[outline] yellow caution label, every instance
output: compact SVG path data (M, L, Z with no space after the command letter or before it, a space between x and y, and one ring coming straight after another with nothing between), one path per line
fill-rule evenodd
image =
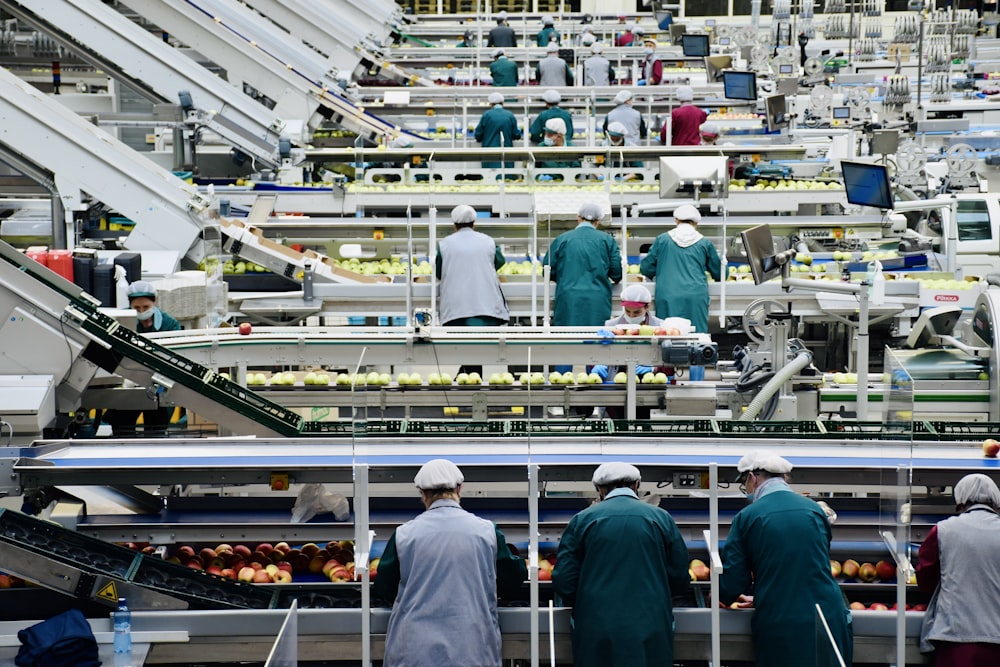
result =
M119 598L116 587L116 583L112 580L103 586L96 594L96 598L108 600L117 604Z

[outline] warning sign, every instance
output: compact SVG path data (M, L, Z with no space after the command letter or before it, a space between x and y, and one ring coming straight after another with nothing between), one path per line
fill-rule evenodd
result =
M111 601L117 603L119 598L116 587L115 581L112 580L107 582L103 587L99 589L96 595L97 598Z

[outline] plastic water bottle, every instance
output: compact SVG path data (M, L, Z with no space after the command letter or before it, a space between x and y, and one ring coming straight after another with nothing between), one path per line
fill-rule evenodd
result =
M113 616L114 632L114 653L119 654L127 654L131 652L131 614L124 597L118 599L118 606Z

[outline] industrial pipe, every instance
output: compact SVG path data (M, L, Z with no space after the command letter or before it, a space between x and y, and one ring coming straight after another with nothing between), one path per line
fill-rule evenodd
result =
M750 421L754 420L773 395L778 392L785 383L811 362L812 354L807 349L799 352L794 359L778 372L774 376L763 388L751 402L747 408L737 421Z

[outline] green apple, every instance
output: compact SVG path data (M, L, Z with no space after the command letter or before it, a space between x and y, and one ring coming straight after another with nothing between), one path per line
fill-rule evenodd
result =
M527 372L521 372L518 379L521 385L526 385L531 383L531 374Z
M488 379L488 383L491 385L496 385L503 384L502 377L500 373L491 373Z
M513 385L515 380L513 374L509 372L502 372L501 377L502 383L506 385Z
M591 372L588 376L588 383L593 384L599 384L603 383L603 379L597 373Z
M738 273L743 274L748 274L752 273L751 268L748 264L742 264L738 266Z
M468 373L463 372L458 374L456 378L457 384L461 385L465 385L469 383L469 377Z
M642 375L641 382L643 384L650 384L654 383L655 379L655 373L651 372L648 372Z
M615 384L623 384L627 383L627 374L624 372L619 372L614 376L613 380Z
M795 257L796 260L805 265L811 265L813 260L812 256L806 253L797 253Z
M545 384L545 379L544 374L540 372L534 372L531 376L531 384Z
M453 380L449 373L441 373L440 377L442 385L451 385L453 382Z
M588 374L584 372L577 373L576 380L577 384L588 384Z
M441 385L441 378L440 374L436 372L429 373L428 382L431 385Z
M653 335L655 331L655 327L648 325L640 325L639 330L639 335L645 336L649 336Z
M481 385L483 382L482 378L478 372L469 373L468 380L468 384Z
M654 378L654 384L667 384L668 380L668 376L663 372L656 372Z
M562 384L562 374L557 371L552 371L549 376L549 384Z
M374 371L370 371L366 376L366 384L376 386L379 384L380 376L379 372Z
M397 375L397 383L400 385L408 385L410 382L410 377L409 373L402 372Z
M308 372L304 377L302 382L306 385L311 385L316 384L317 374L314 372Z
M318 373L316 379L315 384L323 386L328 386L330 383L330 379L329 374L325 373Z
M988 373L984 371L985 372L980 372L977 377L978 377L978 380L985 381L989 380L989 375Z
M419 372L414 372L410 374L410 385L422 385L423 381L422 377Z
M350 376L346 373L339 373L334 381L338 385L351 385L351 380Z

